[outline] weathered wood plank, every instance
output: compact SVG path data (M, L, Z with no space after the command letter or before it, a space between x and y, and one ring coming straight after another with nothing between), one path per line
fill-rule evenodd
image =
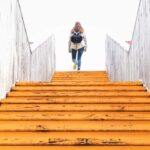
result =
M91 146L89 145L98 146L150 146L150 133L148 132L99 132L85 132L81 134L80 132L41 132L35 133L37 132L32 132L32 134L28 132L23 132L21 135L20 132L0 132L0 146L4 145L8 146L15 145L25 146L25 145L29 146L38 145L44 146L48 145L63 146L76 146L74 145L81 146Z
M37 120L48 121L53 121L72 120L76 120L97 121L102 121L106 120L121 121L129 120L136 121L150 121L150 112L110 112L112 113L108 112L12 112L2 112L4 113L0 113L0 120L3 121L9 120L9 121L13 120L12 121L16 120L17 121L26 121L28 120L33 121Z
M61 150L149 150L150 148L150 146L61 146ZM13 150L11 149L18 150L34 150L32 149L41 150L60 150L60 146L50 146L52 147L48 146L0 146L0 149L5 150Z
M87 76L82 75L84 76L78 75L80 76L75 75L77 76L73 75L69 75L55 76L53 74L53 78L51 79L80 79L78 80L83 79L109 79L107 75L100 75L102 76L94 75L96 76L93 75L89 76L85 75Z
M12 88L12 91L48 91L63 90L61 91L65 90L66 92L66 90L70 91L74 90L79 91L84 90L82 91L86 90L87 92L87 90L91 91L89 90L100 91L146 91L146 89L142 86L88 86L84 85L86 86L17 86Z
M6 111L4 112L11 111L13 112L18 111L26 111L24 112L33 111L49 111L47 112L53 111L57 112L58 111L67 111L65 112L71 111L75 111L80 112L84 111L91 112L91 111L98 112L106 111L110 112L117 111L121 112L124 111L129 111L133 112L140 111L144 112L145 111L150 112L150 108L149 105L145 104L23 104L25 105L19 104L2 104L0 107L0 112Z
M90 79L91 80L84 78L86 79L81 80L73 79L52 79L51 81L52 83L59 82L63 82L61 83L66 82L83 82L81 83L88 82L109 82L109 79L104 78L106 79L94 79L96 78Z
M45 122L41 121L0 121L0 132L35 132L39 131L44 132L67 132L85 132L91 131L89 132L112 131L135 131L146 132L144 131L150 132L150 121L43 121Z
M54 73L53 78L104 78L102 77L108 78L108 75L106 74L100 74L102 75L96 74L91 74L93 75L88 74L84 75L85 74L81 75L83 74L64 74L66 73L59 75L55 75Z
M89 78L87 77L79 77L75 78L69 77L65 78L67 77L63 78L59 77L61 78L56 77L58 78L52 78L52 80L64 81L68 80L66 81L73 81L71 80L76 81L89 81L87 80L92 81L99 81L103 80L106 81L104 80L108 81L109 79L110 78L102 77L98 77L100 78L94 77Z
M77 79L73 80L72 79L70 80L66 80L60 79L62 80L56 80L58 79L54 80L52 78L51 83L55 84L54 83L56 82L57 84L58 82L61 83L71 82L72 83L85 83L85 85L87 81L87 83L92 82L109 82L109 80L107 79L96 79L90 80L86 79L82 80L75 80Z
M134 92L124 91L126 92L118 91L113 91L109 92L111 91L106 92L94 91L87 91L89 92L85 91L34 91L30 92L32 91L25 92L27 91L22 92L15 91L8 93L7 96L17 97L20 96L24 97L29 96L27 97L32 96L30 97L35 96L48 96L46 97L51 96L97 96L114 97L122 96L129 97L127 96L136 97L149 97L150 95L150 93L146 92L147 91L143 92Z
M11 104L15 103L26 104L24 103L33 104L51 104L60 103L65 104L69 103L67 104L96 104L110 104L114 103L123 104L133 103L137 104L141 103L142 104L149 104L150 102L150 98L148 97L141 97L143 98L137 97L9 97L7 98L2 100L1 103Z
M21 85L20 86L26 85L24 86L28 85L41 86L45 85L43 86L56 85L69 85L73 86L78 85L96 85L94 86L98 85L103 86L111 85L115 85L118 86L116 85L125 86L137 86L135 85L140 86L144 85L140 82L99 82L101 83L95 82L88 82L90 81L83 83L82 83L79 81L74 83L70 82L61 83L57 82L54 83L50 82L17 82L16 85L17 86Z

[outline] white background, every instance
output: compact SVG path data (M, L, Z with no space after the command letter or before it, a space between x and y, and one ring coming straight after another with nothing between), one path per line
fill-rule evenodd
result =
M34 42L31 49L33 49L45 40L52 34L56 35L55 36L56 46L56 70L72 70L71 54L68 53L68 43L70 31L74 25L75 21L80 21L85 30L87 38L88 45L87 52L83 54L82 63L82 70L105 70L105 37L107 33L120 43L126 48L129 46L124 42L127 40L131 40L132 35L136 16L139 3L139 0L20 0L22 10L30 42Z

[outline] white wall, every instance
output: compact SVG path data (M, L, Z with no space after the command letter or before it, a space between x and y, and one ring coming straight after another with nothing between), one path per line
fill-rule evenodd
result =
M150 39L150 1L148 0L141 0L140 2L136 20L135 25L135 26L132 38L132 44L129 50L130 51L125 51L125 49L121 47L113 40L108 36L107 35L106 44L106 51L107 55L106 64L109 75L112 81L131 81L142 80L145 85L150 89Z

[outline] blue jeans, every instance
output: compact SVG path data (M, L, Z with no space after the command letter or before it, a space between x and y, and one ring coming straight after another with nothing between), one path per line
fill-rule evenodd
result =
M79 71L81 67L81 58L84 50L84 46L83 48L77 50L73 49L72 50L72 60L75 64L76 60L76 56L77 57L78 69ZM78 58L77 55L77 51L78 53Z

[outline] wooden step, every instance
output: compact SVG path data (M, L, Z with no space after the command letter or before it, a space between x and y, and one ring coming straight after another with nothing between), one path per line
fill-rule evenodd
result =
M108 76L104 75L105 76L79 76L81 75L77 76L72 76L74 75L69 76L65 75L67 76L53 76L52 80L53 79L79 79L77 80L88 79L90 80L95 79L109 79Z
M92 82L107 82L110 80L108 79L90 79L92 80L86 79L81 80L73 79L68 80L70 79L63 79L57 80L59 79L55 79L53 80L52 78L51 82L53 83L57 82L56 83L60 82L59 83L71 82L74 83L83 82L81 83Z
M102 121L106 120L113 121L150 121L150 112L110 112L112 113L108 112L2 112L4 113L0 113L0 120L3 121L40 121L38 120L45 121L58 121L67 120L71 121L75 120L90 121Z
M18 104L51 104L84 104L111 104L116 103L121 104L119 103L124 104L132 103L135 104L150 104L150 98L148 97L141 97L143 98L137 97L9 97L7 98L2 100L0 103L13 104L13 103L15 104L19 103Z
M106 75L53 75L52 78L55 79L85 79L83 78L88 79L90 80L91 79L101 79L105 78L109 79L110 78Z
M0 132L0 145L3 146L30 146L79 146L128 146L150 146L150 132L83 132L81 135L81 132L32 132L23 132L21 135L20 132Z
M84 77L78 76L80 77L53 77L52 80L73 80L77 81L82 80L80 81L84 80L82 81L87 80L88 81L89 80L93 81L98 80L107 80L105 79L109 80L109 78L107 77L91 77L93 76L89 77L86 77L82 76Z
M84 83L79 81L74 83L70 82L61 83L57 82L54 83L50 82L18 82L17 81L16 86L31 86L29 85L34 86L44 86L42 85L47 86L54 85L52 86L57 85L63 85L61 86L69 85L73 86L78 85L89 85L93 86L91 85L96 86L109 86L107 85L112 86L140 86L144 85L140 82L99 82L101 83L95 82L86 82Z
M74 84L79 82L83 83L90 82L107 82L110 80L106 79L100 79L88 80L84 79L86 80L66 80L68 79L64 80L65 79L59 80L53 80L52 78L51 83L56 83L54 82L59 83L57 82L61 83L70 82L74 83Z
M109 131L107 132L114 131L130 131L135 132L137 131L142 132L146 132L144 131L150 132L150 121L0 121L0 132L94 132Z
M56 75L54 73L53 78L104 78L102 77L108 78L108 75L106 74L91 74L93 75L89 74L85 74L87 75L83 74L84 75L80 74L62 74L58 75L60 74Z
M60 146L62 147L58 146L0 146L0 149L5 150L31 150L35 149L36 150L149 150L150 148L150 146Z
M11 111L13 112L18 111L26 111L24 112L33 111L49 111L47 112L53 111L57 112L58 111L67 111L65 112L71 111L75 111L80 112L84 111L89 112L93 111L98 112L106 111L110 112L117 111L135 111L149 111L150 113L150 109L149 105L145 104L23 104L25 105L19 104L2 104L0 107L0 112L6 111L4 112Z
M120 96L129 97L127 96L136 97L149 97L150 95L150 93L146 92L147 91L143 92L138 92L130 91L132 92L126 91L127 92L121 91L111 91L105 92L101 91L103 92L97 91L21 91L23 92L19 91L13 91L9 93L8 92L7 96L12 97L27 97L25 96L30 97L28 96L32 97L41 96L45 97L52 96L60 96L58 97L65 96L95 96L116 97Z
M78 80L76 81L81 80L81 81L84 80L89 80L90 81L102 79L108 79L110 81L108 77L106 76L53 76L52 79L59 80Z
M142 86L17 86L12 88L12 91L54 91L59 90L64 91L68 90L66 91L74 91L72 90L80 91L84 90L89 91L87 90L92 91L90 90L97 91L146 91L146 89Z
M56 75L62 75L66 74L64 75L69 74L81 74L79 75L86 74L84 75L93 74L91 75L100 74L107 74L107 72L105 71L79 71L81 72L75 71L57 71L53 74Z

